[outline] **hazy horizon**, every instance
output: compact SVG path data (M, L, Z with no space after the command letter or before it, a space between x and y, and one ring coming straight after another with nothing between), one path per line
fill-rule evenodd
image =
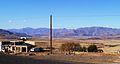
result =
M85 28L98 27L109 28L116 29L120 29L120 28L109 27L101 26L83 26L85 27L81 27L71 28L54 28L53 26L53 29L74 29ZM23 27L19 28L0 28L1 29L9 30L10 29L19 29L28 28L37 29L41 28L45 28L49 29L49 27Z
M21 28L28 27L37 28L44 27L49 28L49 17L52 13L53 17L53 28L66 28L70 29L84 27L89 27L96 26L105 27L116 28L120 28L120 6L119 8L120 4L119 5L120 0L1 0L0 3L0 15L1 13L0 20L0 28L5 29Z

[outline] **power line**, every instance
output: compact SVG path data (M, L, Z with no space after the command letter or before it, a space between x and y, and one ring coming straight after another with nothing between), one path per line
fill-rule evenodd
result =
M62 17L66 17L64 18L69 17L67 18L72 17L120 17L120 15L82 15L80 16L53 16L55 17L59 17L57 18Z

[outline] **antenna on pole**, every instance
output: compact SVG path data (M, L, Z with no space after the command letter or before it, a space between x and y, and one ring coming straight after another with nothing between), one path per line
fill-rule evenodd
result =
M50 52L52 55L52 15L50 15Z

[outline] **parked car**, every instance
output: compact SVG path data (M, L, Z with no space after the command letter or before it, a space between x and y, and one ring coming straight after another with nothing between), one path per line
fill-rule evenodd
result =
M30 52L43 52L45 50L42 48L34 48L30 49Z

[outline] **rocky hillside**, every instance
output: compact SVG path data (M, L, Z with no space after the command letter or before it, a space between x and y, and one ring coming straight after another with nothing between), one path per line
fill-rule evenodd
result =
M9 39L14 38L26 36L30 36L24 33L21 33L11 32L7 30L0 29L0 38L11 38Z
M53 29L53 36L56 37L70 37L79 36L77 37L82 36L113 36L120 35L120 29L109 28L105 27L83 27L85 28L71 29L65 29L67 28L59 29ZM49 29L47 28L36 28L38 29L30 28L23 28L21 29L9 29L9 31L14 32L21 33L25 33L32 36L36 36L39 37L44 36L48 36L49 34Z

